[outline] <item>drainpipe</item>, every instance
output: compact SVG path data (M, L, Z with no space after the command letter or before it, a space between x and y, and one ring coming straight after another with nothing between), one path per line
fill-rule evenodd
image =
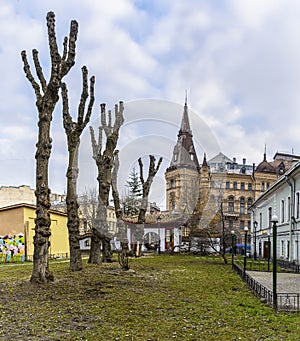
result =
M294 207L295 193L294 194L295 186L295 179L292 178L294 185L293 185L289 176L290 175L285 175L285 179L287 183L290 187L290 196L291 204L289 209L290 211L289 217L290 215L289 224L289 261L291 262L294 255L293 254L293 243L292 245L293 240L292 236L295 220L295 211Z

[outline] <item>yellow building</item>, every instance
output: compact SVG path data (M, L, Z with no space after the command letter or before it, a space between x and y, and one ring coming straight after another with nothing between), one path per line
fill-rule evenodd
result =
M24 235L24 245L25 259L32 260L33 254L33 239L35 232L35 219L36 215L35 211L36 209L35 205L27 204L18 204L0 208L0 237L7 237L13 239L13 236ZM67 215L61 212L53 210L50 210L51 226L51 231L49 253L51 257L69 257L69 247L67 223Z

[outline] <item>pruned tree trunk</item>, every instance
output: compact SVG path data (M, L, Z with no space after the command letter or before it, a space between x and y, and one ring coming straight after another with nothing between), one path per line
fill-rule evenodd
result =
M67 206L69 242L70 254L70 271L78 271L82 270L82 262L80 246L80 230L79 232L80 223L78 211L79 206L78 202L77 193L78 167L78 153L80 142L80 137L87 124L89 123L92 112L93 105L95 100L94 93L94 87L95 79L93 75L90 80L90 96L88 92L88 70L84 65L82 68L82 81L83 79L81 99L78 108L78 113L77 122L74 122L71 115L70 116L68 101L68 92L66 84L62 83L61 87L62 91L63 109L63 121L64 127L67 137L68 152L69 154L67 174L67 193L66 200ZM84 114L86 102L89 96L90 97L86 115Z
M36 152L35 156L36 160L36 212L35 227L34 246L33 269L31 279L31 283L44 283L54 279L49 269L48 255L49 243L49 238L51 234L50 227L51 223L49 211L50 207L50 190L48 184L48 175L49 161L52 145L52 140L50 136L50 128L53 112L59 99L59 90L62 78L66 75L75 63L75 54L78 29L78 25L76 21L71 21L69 38L65 37L63 47L63 56L60 55L57 46L55 30L55 15L52 11L47 14L48 35L51 63L51 75L48 84L44 76L42 68L39 61L37 49L32 51L34 64L39 83L35 79L31 72L27 58L26 51L21 52L25 75L34 89L39 118L38 125L38 139Z
M161 156L156 167L155 164L156 159L153 155L149 155L149 159L150 161L148 171L148 176L146 181L144 180L142 159L140 157L138 160L140 172L140 178L142 185L143 194L136 227L136 243L134 246L134 252L136 256L140 256L141 252L142 240L144 232L144 226L146 213L147 209L149 193L155 176L158 171L162 161L162 157Z
M120 201L119 193L117 187L117 179L119 167L119 159L118 155L119 151L117 149L114 154L114 161L112 173L112 192L114 203L116 217L117 221L118 237L120 241L121 245L121 251L119 252L118 259L121 269L125 270L129 270L128 253L128 241L126 231L126 226L123 220L123 213L121 208Z
M124 109L123 102L119 102L119 106L115 104L115 122L112 126L111 111L108 111L108 121L107 123L105 104L101 104L101 125L99 129L98 143L96 140L94 130L90 126L91 140L93 152L93 157L96 163L98 172L97 181L98 179L98 199L97 216L93 230L93 235L91 239L91 250L89 259L89 263L99 264L100 254L100 247L102 243L102 261L107 262L111 260L110 240L110 236L108 232L107 215L107 209L109 202L109 195L111 184L112 171L114 155L119 136L119 131L124 121L123 113ZM102 152L103 141L102 141L104 131L106 139L105 149Z

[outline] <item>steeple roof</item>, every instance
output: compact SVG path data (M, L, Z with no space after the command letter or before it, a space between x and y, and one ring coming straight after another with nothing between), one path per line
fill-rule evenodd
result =
M182 133L187 132L190 134L192 134L192 132L190 126L188 114L187 97L184 105L184 109L181 123L181 127L180 130Z
M193 168L199 171L200 167L193 142L193 138L192 131L190 127L188 112L187 99L186 97L184 108L181 124L180 130L179 130L177 142L174 148L173 153L172 159L170 163L170 167Z

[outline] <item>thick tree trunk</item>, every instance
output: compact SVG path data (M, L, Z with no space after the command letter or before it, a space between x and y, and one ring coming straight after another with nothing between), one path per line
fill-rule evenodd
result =
M96 162L98 173L97 179L98 183L98 197L97 220L95 229L93 229L93 233L97 232L100 236L102 247L102 260L105 262L109 262L112 260L112 256L110 244L111 237L108 232L107 215L107 209L109 202L109 196L112 180L112 171L114 158L114 154L118 140L119 134L119 130L124 121L123 114L124 107L123 106L123 102L119 102L119 107L115 104L115 121L113 127L111 120L111 112L108 110L108 123L106 120L106 113L105 104L101 104L101 125L99 128L99 133L98 142L96 141L94 131L92 127L90 129L93 152L93 157ZM98 238L92 238L91 243L91 251L94 250L97 246ZM97 258L94 259L94 252L90 252L89 262L97 264ZM106 137L106 142L104 151L102 151L102 136L104 130Z
M36 189L35 193L36 197L36 212L35 227L33 265L33 270L30 282L43 283L53 280L53 276L49 270L48 258L49 240L51 233L50 229L51 223L49 210L51 205L50 202L50 190L48 187L48 166L52 145L52 141L50 137L50 126L52 115L52 110L48 113L40 112L38 143L37 142L36 159ZM50 102L48 107L54 107L55 103Z
M70 262L70 271L78 271L82 270L82 260L80 247L79 228L78 204L77 199L77 193L76 186L77 188L78 168L78 144L76 147L75 145L69 146L69 164L67 174L67 197L66 199L67 205L68 223L67 223L69 234Z
M100 265L102 262L100 249L101 247L101 237L99 232L94 228L92 232L91 241L91 246L89 258L88 263Z
M84 65L82 68L82 79L83 81L81 98L78 109L77 122L74 122L71 115L70 116L68 101L68 93L66 84L62 83L61 87L62 91L63 109L63 122L67 138L69 157L69 161L67 173L67 205L69 241L70 255L70 271L78 271L82 270L82 262L80 246L80 233L79 228L80 224L78 210L77 186L78 172L78 151L80 143L80 137L82 132L88 123L91 115L94 102L94 88L95 76L91 77L90 82L90 99L86 115L84 112L85 105L89 95L88 92L88 70Z

